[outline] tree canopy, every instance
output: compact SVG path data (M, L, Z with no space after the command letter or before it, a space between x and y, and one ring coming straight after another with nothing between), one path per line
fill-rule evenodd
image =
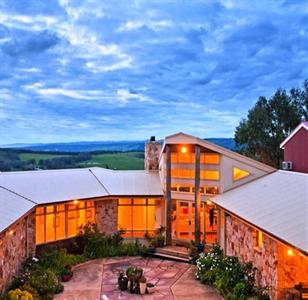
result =
M280 147L281 142L295 129L298 124L304 120L308 120L308 78L303 83L303 88L292 88L288 93L283 89L279 89L268 99L262 95L252 109L250 109L246 118L241 120L235 131L235 142L240 152L252 158L275 167L279 167L283 158L283 153Z

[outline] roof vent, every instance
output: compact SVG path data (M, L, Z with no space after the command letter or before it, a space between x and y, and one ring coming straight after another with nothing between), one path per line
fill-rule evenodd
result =
M150 138L150 142L155 142L155 136L151 136Z
M290 161L283 161L282 164L282 169L285 170L292 170L292 162Z

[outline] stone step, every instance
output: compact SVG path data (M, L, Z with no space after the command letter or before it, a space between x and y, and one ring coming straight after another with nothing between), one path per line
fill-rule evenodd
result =
M158 257L159 257L172 260L180 261L190 263L190 260L188 256L187 257L187 258L174 255L167 254L159 252L156 251L153 255L153 256Z
M187 251L180 249L175 249L167 247L161 247L163 248L158 248L156 249L156 253L166 254L167 255L179 257L184 258L189 258L188 251Z

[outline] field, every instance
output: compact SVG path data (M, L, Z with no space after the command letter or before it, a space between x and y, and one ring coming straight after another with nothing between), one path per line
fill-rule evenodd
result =
M22 161L32 160L30 159L35 159L36 162L39 162L39 160L43 160L56 158L61 157L66 157L69 155L59 154L53 154L35 153L21 153L20 152L19 157Z
M111 169L126 170L143 170L144 166L143 152L122 152L124 153L104 154L93 154L92 159L81 163L78 165L85 167L92 167L97 166L105 168L107 167Z

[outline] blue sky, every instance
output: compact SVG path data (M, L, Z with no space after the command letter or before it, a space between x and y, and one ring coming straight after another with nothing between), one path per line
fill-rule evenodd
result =
M60 0L0 0L0 144L27 142L38 142L147 139L151 134L160 137L180 131L204 137L232 137L239 120L244 117L260 95L269 96L279 87L288 89L294 86L299 87L308 74L308 27L307 22L308 2L304 0L222 0L134 1L120 0L98 1Z

